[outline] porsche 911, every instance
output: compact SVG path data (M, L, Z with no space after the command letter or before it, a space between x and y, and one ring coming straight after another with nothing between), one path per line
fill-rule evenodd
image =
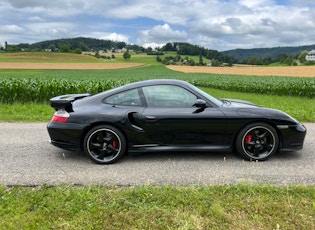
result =
M171 151L182 152L186 151L193 152L201 151L206 152L237 152L243 159L262 161L267 159L279 151L296 151L302 149L306 133L306 129L301 123L282 111L261 107L247 101L231 99L218 99L206 93L195 86L184 81L169 79L160 79L158 80L148 80L132 83L100 93L94 95L86 94L72 94L57 96L50 100L51 105L56 111L47 126L51 144L62 149L85 152L90 159L97 163L106 164L117 162L125 153L140 152L150 152Z

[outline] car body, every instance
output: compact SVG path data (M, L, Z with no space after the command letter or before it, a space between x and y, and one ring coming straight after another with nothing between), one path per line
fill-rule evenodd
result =
M302 149L307 129L299 122L282 111L257 106L250 102L231 99L218 99L208 94L196 87L184 81L171 79L160 79L158 80L149 80L132 83L94 95L84 94L74 94L58 96L51 99L51 106L57 110L48 125L48 130L52 144L63 149L78 151L84 151L93 161L103 164L116 162L127 152L194 151L237 151L245 160L266 160L278 151L296 151Z

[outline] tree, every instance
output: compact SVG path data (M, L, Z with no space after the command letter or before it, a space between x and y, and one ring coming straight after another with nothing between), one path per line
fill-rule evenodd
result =
M70 51L70 49L68 45L62 45L60 48L60 52L62 52L66 53Z
M203 64L203 60L201 52L199 55L199 65L202 66Z
M306 60L306 56L308 53L308 51L304 51L300 52L300 53L297 58L301 63L304 63Z
M82 50L80 48L76 48L73 52L76 54L82 54Z
M127 44L124 42L117 42L116 45L118 49L122 49L122 48L126 47Z
M53 53L56 49L56 46L54 44L50 44L49 47L49 48Z
M156 61L158 62L162 62L162 60L160 56L158 55L157 54Z
M123 57L126 61L127 60L131 58L131 56L127 50L123 55Z

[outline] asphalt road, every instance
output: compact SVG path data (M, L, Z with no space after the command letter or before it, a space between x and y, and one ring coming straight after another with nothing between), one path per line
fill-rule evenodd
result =
M126 156L116 164L108 165L99 165L92 162L83 153L71 152L59 149L49 144L49 137L44 123L0 123L0 185L21 185L34 186L42 184L95 184L124 186L150 184L159 185L210 185L244 183L254 184L258 183L284 185L290 184L315 185L315 123L309 123L305 124L308 130L303 151L277 154L267 161L263 162L250 162L244 161L235 154L231 153L151 153Z

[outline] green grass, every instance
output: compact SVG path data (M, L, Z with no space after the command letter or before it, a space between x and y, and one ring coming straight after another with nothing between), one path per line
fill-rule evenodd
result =
M42 186L33 188L21 187L8 188L0 186L0 229L131 229L315 229L315 187L294 186L282 187L258 185L260 186L240 185L200 187L190 186L185 187L167 186L110 187L98 186Z
M11 104L1 104L0 102L0 122L48 122L51 118L54 113L54 109L52 108L47 104L26 103L26 104L17 103Z

